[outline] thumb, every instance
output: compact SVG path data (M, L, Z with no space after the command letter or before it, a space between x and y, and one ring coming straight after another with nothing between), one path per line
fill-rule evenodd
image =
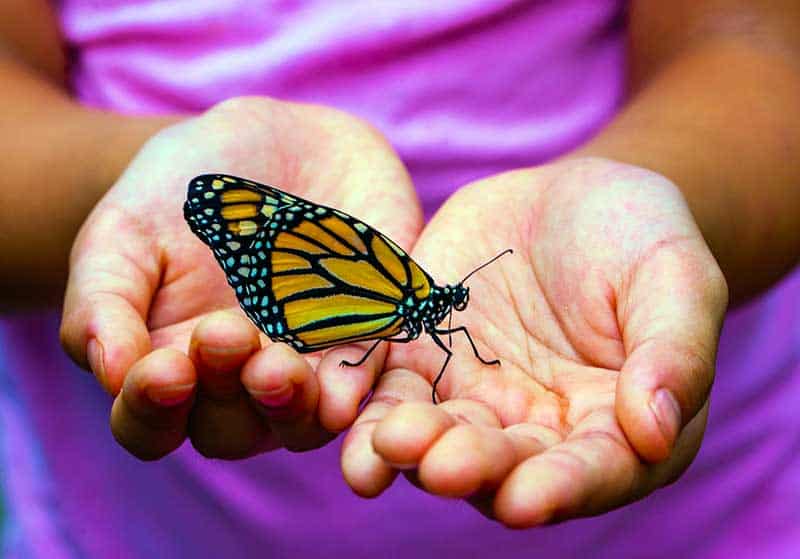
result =
M714 377L717 344L727 302L727 289L724 278L706 246L700 239L686 243L677 243L661 247L640 263L625 295L622 325L627 356L622 368L616 392L616 415L629 441L641 457L650 462L659 462L668 458L682 429L701 409L707 400Z
M132 231L122 223L125 218L108 211L100 217L90 217L77 239L73 248L60 330L61 343L68 354L82 367L91 369L104 388L115 395L119 392L127 372L134 363L150 351L150 336L145 322L154 289L158 284L160 275L157 250L143 239L124 231Z

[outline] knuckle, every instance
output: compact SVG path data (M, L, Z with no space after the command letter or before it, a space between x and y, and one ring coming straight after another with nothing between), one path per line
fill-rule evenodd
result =
M61 346L70 358L79 366L85 369L89 368L86 351L86 343L85 334L82 333L82 328L81 324L85 322L81 317L81 310L65 310L59 328L59 342Z
M712 307L718 316L721 324L722 317L729 303L729 287L726 279L719 266L714 266L709 269L707 281L707 291L710 295L712 299Z
M68 355L75 363L84 368L88 367L88 364L84 350L79 349L78 344L73 334L73 330L68 323L68 318L62 321L59 330L59 341L61 346Z
M112 423L111 430L116 442L130 454L138 459L142 461L154 461L162 458L169 453L171 449L165 450L143 441L140 437L132 436L128 430L117 424Z

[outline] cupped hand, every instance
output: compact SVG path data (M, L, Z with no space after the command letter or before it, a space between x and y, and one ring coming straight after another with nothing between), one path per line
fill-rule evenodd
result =
M346 438L341 458L344 476L356 492L367 497L380 494L400 471L429 493L467 499L481 511L509 526L524 527L606 511L637 499L677 478L694 458L703 436L719 331L728 299L725 281L676 186L654 172L602 159L568 159L545 167L502 174L468 186L454 195L427 226L412 254L440 283L457 281L470 270L507 247L516 251L470 278L470 307L454 316L454 325L466 325L484 359L500 358L501 367L479 363L462 334L453 334L453 357L438 389L441 405L430 403L431 384L446 356L430 339L391 347L386 369L372 397Z
M226 101L204 114L163 130L149 141L87 219L73 247L61 330L62 344L77 362L90 369L115 399L111 416L112 431L120 444L142 459L156 459L179 447L188 435L199 452L209 457L240 458L278 447L301 449L319 446L351 424L381 365L386 351L377 352L359 368L339 368L341 359L358 360L364 348L353 344L303 358L281 344L271 344L245 317L210 250L190 232L181 213L189 179L199 174L214 172L233 174L273 185L316 202L343 209L379 229L409 249L422 225L421 212L406 170L384 138L360 120L329 108L280 102L264 98L245 98Z

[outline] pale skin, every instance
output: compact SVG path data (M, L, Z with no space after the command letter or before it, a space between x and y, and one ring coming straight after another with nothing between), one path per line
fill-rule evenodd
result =
M755 7L739 2L674 2L665 13L658 2L641 1L632 5L631 26L635 96L617 118L587 145L554 164L512 171L469 185L453 196L424 230L414 190L397 156L375 130L342 112L263 99L237 100L165 130L148 141L85 222L73 247L61 336L66 348L115 398L111 416L112 431L126 449L145 460L163 457L188 439L206 457L239 458L281 447L299 450L320 446L350 426L341 459L345 480L362 496L377 496L402 472L426 492L465 499L508 526L523 527L602 512L637 499L678 478L693 458L702 439L719 331L729 291L738 300L770 285L797 261L800 243L800 170L786 158L800 150L799 70L796 66L800 16L794 3ZM482 367L459 335L454 338L455 355L439 389L442 405L430 404L430 384L445 356L430 340L378 349L361 367L342 369L341 359L357 360L367 345L336 348L320 356L301 357L279 344L269 344L240 313L211 254L184 226L179 212L188 178L214 169L250 177L352 213L391 236L441 283L454 281L505 247L516 251L471 279L471 305L453 318L469 327L484 357L501 359L502 367ZM2 72L20 87L19 103L27 102L26 88L52 101L47 119L88 125L86 150L112 145L101 177L81 167L80 158L64 160L63 196L78 195L53 241L21 226L28 222L3 215L3 223L20 224L17 237L57 257L29 263L25 251L2 248L17 259L9 264L38 277L48 264L57 278L65 238L146 139L174 119L134 119L77 108L55 85L58 64L5 34L19 55L3 59ZM7 195L23 209L50 201L33 187L40 178L20 172ZM360 415L357 407L377 380L374 396ZM113 145L102 135L125 129ZM32 66L52 79L29 75Z
M657 174L602 159L575 159L532 170L516 171L470 185L454 196L427 226L413 254L431 266L434 274L451 275L468 271L469 260L490 255L505 245L515 248L515 254L471 280L471 305L454 320L469 327L483 354L501 358L502 368L486 367L472 357L464 340L455 338L455 356L438 391L444 402L434 407L424 393L443 358L430 343L393 348L372 399L346 437L342 460L345 477L357 493L375 496L387 486L398 471L409 472L423 488L436 494L466 498L487 514L511 526L524 526L607 510L644 495L679 474L690 463L701 441L706 412L702 406L713 376L714 346L725 308L725 283L678 190ZM642 462L633 445L638 443L664 461L651 467ZM674 404L681 412L658 423L651 413ZM653 391L666 387L680 399L652 400ZM680 378L691 375L699 394L686 394ZM626 436L621 417L637 425L634 436ZM681 417L692 419L682 431ZM469 230L457 224L474 223Z
M129 168L92 213L77 238L71 257L71 278L66 291L62 340L72 356L92 369L106 389L116 397L111 417L112 430L121 444L140 458L158 458L180 445L188 434L196 449L206 456L240 458L277 446L301 449L320 445L353 421L360 397L349 389L351 384L370 387L383 359L370 360L362 367L344 372L338 362L358 359L361 347L340 348L303 359L283 345L271 345L239 311L234 295L207 247L190 233L183 219L181 205L170 201L185 199L187 183L199 170L225 169L261 182L282 185L287 191L360 215L371 215L374 223L403 246L410 247L422 225L422 216L406 171L382 136L362 122L332 109L253 98L236 100L219 105L201 118L189 120L161 132L146 144ZM141 183L160 177L156 193L142 197Z

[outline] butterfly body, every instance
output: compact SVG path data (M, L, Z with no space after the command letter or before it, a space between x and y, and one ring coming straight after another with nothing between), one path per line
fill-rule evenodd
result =
M408 342L427 332L451 356L437 335L452 332L437 327L454 310L462 310L467 306L469 290L461 284L440 287L405 251L383 234L354 217L336 209L313 203L274 187L223 174L196 176L189 185L183 214L190 228L212 251L245 313L271 340L288 344L302 354L357 341L378 340L360 362L382 341Z

